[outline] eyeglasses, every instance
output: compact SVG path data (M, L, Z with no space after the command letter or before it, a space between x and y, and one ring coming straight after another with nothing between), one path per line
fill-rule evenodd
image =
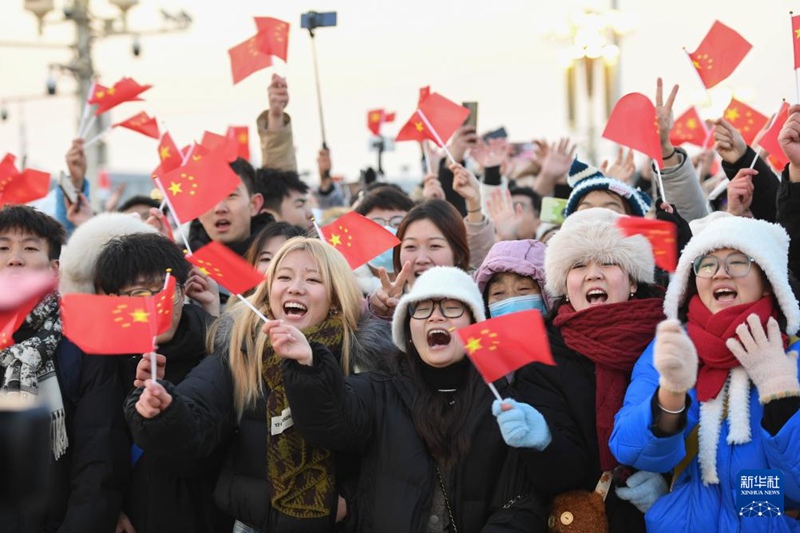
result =
M429 299L409 304L412 318L421 320L429 318L438 304L441 315L447 318L459 318L464 314L466 307L464 303L455 299L441 299L437 300Z
M735 278L744 277L749 274L754 259L740 252L733 252L723 260L716 256L712 255L705 255L697 258L693 263L693 271L698 278L711 278L718 272L721 262L724 266L725 272L730 276Z
M398 228L402 221L404 217L403 215L397 215L387 219L380 217L372 217L371 220L385 227L388 226L394 228Z
M141 288L123 292L119 292L121 296L139 297L147 297L152 296L164 290L161 288L154 290L143 288ZM177 284L175 289L173 298L173 302L176 306L182 302L184 298L183 289L183 285Z

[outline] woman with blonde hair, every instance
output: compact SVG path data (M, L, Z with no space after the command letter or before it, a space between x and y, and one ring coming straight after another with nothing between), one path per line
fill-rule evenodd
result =
M204 361L177 387L165 381L147 381L145 387L134 392L126 403L126 413L135 442L147 453L207 455L222 446L228 446L227 459L215 491L215 502L237 520L233 532L327 532L346 516L345 490L337 481L343 472L334 477L334 458L331 452L307 443L294 426L285 392L279 362L269 338L262 331L260 317L245 305L236 305L221 318L213 338L213 354ZM392 352L388 325L362 316L362 297L345 259L332 247L316 239L296 238L287 241L271 262L265 280L248 300L258 311L282 327L296 327L310 340L315 354L335 357L346 375L356 367L369 367L371 354Z

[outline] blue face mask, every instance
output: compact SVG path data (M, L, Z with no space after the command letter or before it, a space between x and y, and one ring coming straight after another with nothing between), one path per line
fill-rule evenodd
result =
M382 267L386 270L387 274L391 274L394 272L393 259L393 254L394 248L390 248L367 263L375 269ZM385 229L395 235L397 234L397 229L390 226L384 226Z
M493 318L517 312L535 309L540 311L544 315L546 311L546 306L542 296L538 294L532 295L525 295L509 298L488 305L491 318Z

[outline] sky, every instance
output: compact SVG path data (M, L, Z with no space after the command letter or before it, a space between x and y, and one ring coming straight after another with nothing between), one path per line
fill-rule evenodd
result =
M317 51L327 138L332 154L334 172L353 182L361 169L376 163L376 154L369 151L366 110L382 107L397 113L397 123L384 125L384 134L393 136L414 111L419 87L426 85L454 101L479 101L479 131L504 126L513 142L570 135L579 143L578 154L586 153L587 106L580 104L577 128L571 131L566 120L565 76L561 60L565 44L554 36L570 17L585 7L608 8L612 0L507 0L487 2L356 0L142 0L128 14L128 28L144 30L161 27L160 10L189 12L195 21L188 32L141 36L141 57L131 55L131 37L119 36L95 41L93 63L102 83L109 84L126 75L153 85L142 102L125 104L111 111L111 122L121 121L143 110L155 115L181 145L200 139L204 130L223 132L228 125L249 125L254 164L261 162L254 120L267 106L266 88L274 71L287 78L299 169L316 175L315 160L321 141L309 36L300 26L300 14L310 10L338 12L338 26L316 30ZM707 119L719 115L731 93L768 115L778 108L782 97L797 102L789 10L800 12L800 1L761 0L756 8L752 2L674 0L668 3L645 0L616 0L617 7L635 21L634 30L621 40L621 93L641 92L654 99L656 77L681 85L675 105L676 114L696 104ZM38 37L35 17L23 9L23 0L1 0L0 5L0 101L24 95L43 95L49 64L70 61L70 50L2 46L2 42L69 43L75 35L72 23L59 22L66 0L55 0L56 11L50 14L43 35ZM53 172L65 169L64 156L77 127L80 112L73 79L58 76L58 97L7 104L8 119L0 123L0 153L28 154L28 166ZM682 49L694 50L716 18L740 32L754 47L734 74L708 97ZM237 85L232 85L227 50L255 33L252 16L271 16L291 23L288 61L254 74ZM157 164L156 141L121 129L108 134L108 171L149 173ZM400 143L383 158L389 178L418 179L419 147L414 143ZM97 16L112 16L117 10L106 0L91 0L91 10ZM610 154L614 146L600 141L600 155Z

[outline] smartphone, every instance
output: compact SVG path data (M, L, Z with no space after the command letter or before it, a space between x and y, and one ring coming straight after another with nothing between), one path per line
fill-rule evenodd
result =
M70 178L65 172L61 171L59 176L58 185L62 191L65 197L70 204L74 204L78 202L79 198L79 195Z
M565 216L564 214L568 201L567 199L544 196L542 200L540 216L541 221L559 225L563 223Z
M529 158L534 152L534 146L532 142L515 142L511 144L511 157Z
M301 28L313 30L318 27L328 27L337 25L337 12L326 12L322 13L311 11L301 15Z
M470 112L462 126L469 126L473 128L473 129L477 129L478 103L478 102L471 101L469 102L462 102L462 106L468 109Z

